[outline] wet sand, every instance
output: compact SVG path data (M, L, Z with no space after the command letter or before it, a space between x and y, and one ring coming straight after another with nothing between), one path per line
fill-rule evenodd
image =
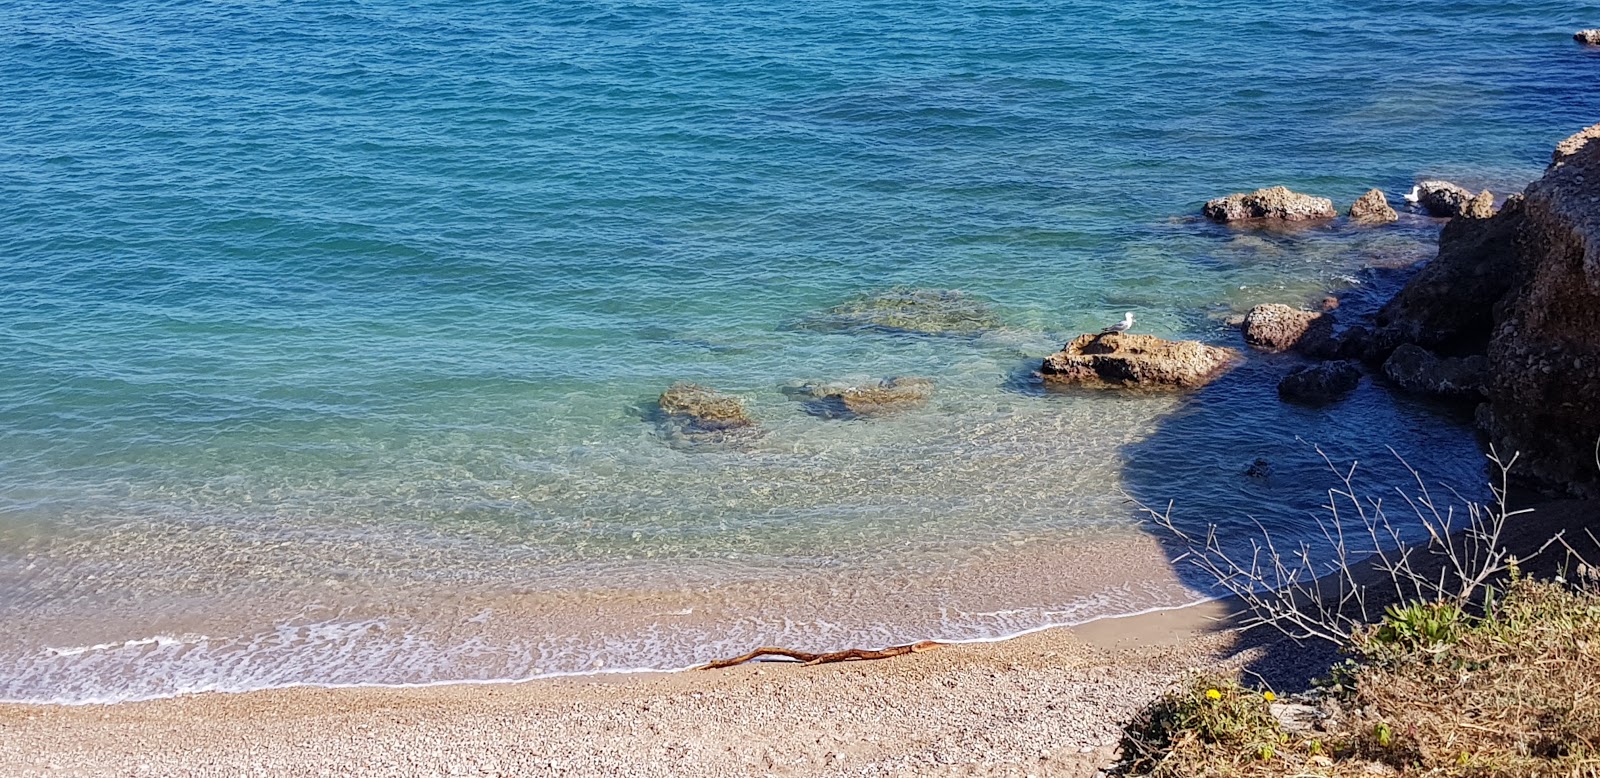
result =
M512 684L452 685L419 688L285 689L237 694L208 694L106 706L0 706L0 775L605 775L628 776L777 775L898 775L1091 776L1112 761L1120 723L1169 684L1196 670L1249 663L1271 648L1240 649L1238 634L1224 626L1225 604L1208 604L1044 631L997 643L947 645L931 652L883 660L815 666L763 663L716 671L549 679Z

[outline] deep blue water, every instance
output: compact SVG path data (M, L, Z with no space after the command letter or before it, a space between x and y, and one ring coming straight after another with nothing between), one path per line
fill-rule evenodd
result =
M1156 491L1163 461L1219 473L1171 483L1209 512L1229 504L1294 530L1319 499L1317 458L1295 436L1368 461L1390 444L1437 478L1470 486L1484 474L1461 414L1393 397L1370 384L1342 407L1322 413L1277 404L1267 359L1197 411L1172 399L1045 395L1027 381L1027 366L1071 336L1137 310L1143 332L1232 342L1219 318L1261 301L1301 302L1358 282L1366 265L1403 265L1428 256L1437 224L1417 216L1385 230L1321 229L1286 235L1228 231L1191 220L1207 197L1279 183L1348 203L1371 186L1398 197L1424 175L1510 193L1538 175L1555 141L1600 118L1600 53L1573 45L1571 30L1600 23L1600 2L1058 2L1022 3L76 2L0 1L0 561L0 698L85 700L304 682L414 682L630 667L676 666L751 641L833 645L920 636L976 637L1182 601L1193 591L1046 566L1057 590L996 582L971 604L960 599L976 569L1016 568L1018 549L1080 552L1139 536L1121 490ZM802 325L847 298L899 285L962 290L989 302L1003 326L976 339L823 332ZM671 446L649 419L653 396L683 378L744 395L766 432L752 449ZM935 377L935 402L898 418L843 422L812 417L780 390L795 380L866 380L899 373ZM674 632L640 606L665 590L704 619ZM1278 483L1239 485L1231 474L1263 453L1279 463ZM800 571L827 594L785 600L772 587Z

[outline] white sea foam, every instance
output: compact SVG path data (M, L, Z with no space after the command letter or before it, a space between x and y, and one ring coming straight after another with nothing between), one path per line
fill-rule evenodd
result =
M133 639L117 642L102 643L93 645L61 648L46 646L43 651L56 657L73 657L98 652L125 650L150 646L164 648L206 642L209 638L202 635L193 635L178 637L163 635Z

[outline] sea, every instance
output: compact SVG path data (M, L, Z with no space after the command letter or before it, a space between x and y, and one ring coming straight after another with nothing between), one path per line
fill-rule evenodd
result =
M1557 140L1600 118L1600 52L1573 43L1572 30L1600 25L1598 2L1302 0L624 1L566 0L3 0L0 9L0 702L77 704L292 686L410 685L680 669L766 645L816 651L930 640L974 641L1196 602L1217 594L1142 506L1233 544L1316 542L1344 488L1414 530L1399 492L1428 488L1442 501L1483 499L1494 473L1465 408L1402 395L1370 375L1350 397L1322 408L1280 402L1274 384L1297 358L1256 353L1213 386L1187 394L1051 390L1033 373L1043 356L1134 311L1138 332L1244 348L1228 319L1259 303L1315 304L1330 293L1354 309L1434 252L1440 221L1409 211L1388 228L1326 223L1295 230L1228 229L1197 218L1205 199L1277 184L1348 203L1377 187L1397 206L1418 179L1443 178L1505 196L1540 175ZM986 310L983 328L950 333L840 319L840 305L930 289ZM740 396L757 425L739 436L683 437L662 424L656 397L681 380ZM929 402L891 414L841 417L795 397L808 381L867 386L892 375L932 379Z

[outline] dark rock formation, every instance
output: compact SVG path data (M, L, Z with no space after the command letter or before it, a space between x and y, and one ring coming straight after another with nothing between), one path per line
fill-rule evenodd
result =
M1281 304L1265 304L1256 306L1246 314L1242 325L1244 340L1251 346L1271 351L1284 351L1294 348L1314 329L1313 339L1325 338L1332 330L1334 319L1331 314L1300 310Z
M1389 204L1385 195L1381 190L1375 188L1370 190L1354 202L1347 213L1352 220L1370 224L1379 224L1393 222L1398 219L1398 214Z
M1487 362L1483 356L1476 355L1465 357L1440 357L1415 344L1407 343L1397 348L1383 365L1384 374L1399 387L1410 392L1456 398L1481 398L1487 373Z
M919 377L891 377L879 382L857 386L811 385L802 388L800 393L809 399L806 404L809 413L827 418L870 418L907 410L926 404L933 393L934 383L931 379Z
M1303 402L1318 403L1334 400L1355 389L1359 384L1361 372L1356 363L1348 360L1338 360L1297 367L1284 377L1278 384L1278 392L1283 399Z
M880 292L853 298L806 322L802 326L812 329L833 330L875 330L888 332L927 335L972 336L998 327L1000 323L985 301L961 291L897 287Z
M1500 454L1521 453L1515 472L1576 493L1600 496L1600 465L1596 462L1600 428L1600 144L1592 127L1564 142L1557 161L1525 191L1515 284L1498 309L1497 325L1488 347L1489 365L1487 431Z
M1241 358L1237 351L1193 341L1171 341L1148 335L1130 334L1084 334L1068 343L1061 351L1046 357L1039 373L1047 383L1078 385L1097 388L1124 387L1155 389L1184 389L1202 386L1225 372Z
M1278 186L1247 193L1238 193L1208 201L1203 208L1203 213L1207 218L1220 222L1235 222L1268 219L1295 221L1330 219L1337 216L1331 200L1293 192L1285 187Z
M1600 46L1600 29L1586 29L1575 32L1573 37L1577 42L1593 46Z
M1488 219L1455 219L1446 225L1439 238L1439 253L1378 312L1376 323L1393 332L1393 345L1403 342L1416 343L1426 348L1454 354L1481 352L1493 327L1492 307L1509 290L1517 263L1513 244L1522 225L1521 197L1512 196L1498 214Z
M658 403L664 424L673 432L689 436L712 435L753 427L756 423L747 413L742 399L698 384L680 382L674 384L661 394Z

